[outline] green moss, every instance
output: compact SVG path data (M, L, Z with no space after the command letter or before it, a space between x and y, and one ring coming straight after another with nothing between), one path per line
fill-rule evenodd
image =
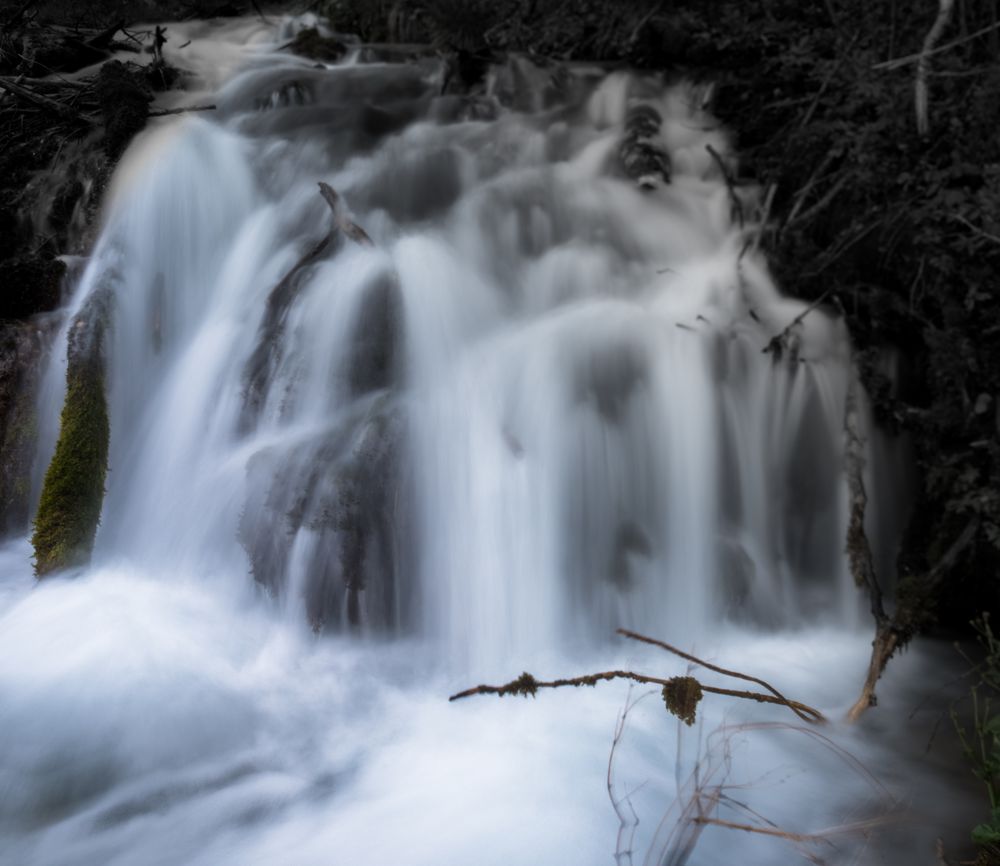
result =
M61 418L61 429L55 452L46 474L32 539L35 552L35 572L39 578L59 570L84 564L89 559L102 509L110 433L104 378L103 341L107 315L107 299L96 298L80 315L70 329L67 377L67 391Z
M697 707L703 696L703 691L699 681L691 677L674 677L669 680L662 690L662 697L669 712L690 726L695 723Z

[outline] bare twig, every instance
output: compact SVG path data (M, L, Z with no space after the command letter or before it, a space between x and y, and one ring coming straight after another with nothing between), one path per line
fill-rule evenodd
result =
M745 220L742 202L735 189L736 183L722 157L714 147L710 144L706 144L705 148L709 153L718 166L721 172L729 194L732 210L736 214L740 228L744 228Z
M754 683L769 691L779 702L790 707L794 706L803 707L798 702L790 701L770 684L759 678L736 671L725 669L683 651L665 642L624 629L618 629L617 633L627 638L648 644L665 650L695 664L722 675ZM822 714L811 708L805 708L809 718L800 712L796 712L803 720L812 722L823 720ZM709 688L703 686L707 692Z
M0 79L0 87L24 100L31 102L67 120L92 124L96 123L95 119L79 112L60 102L44 96L9 79Z
M970 229L976 234L983 238L991 241L1000 245L1000 237L987 232L979 228L965 218L958 214L951 214L952 218L960 222Z
M790 226L800 221L807 222L816 216L832 203L834 199L842 190L846 185L849 179L849 175L845 172L833 185L824 196L804 213L796 218L794 216L790 217L787 224Z
M761 218L758 230L754 239L751 249L756 254L768 223L777 189L777 184L773 183L768 186Z
M448 701L454 701L477 695L493 694L502 697L508 695L534 696L539 689L555 689L565 687L596 686L598 682L622 679L670 688L677 686L680 681L688 679L682 677L660 678L625 670L612 670L575 677L546 681L537 680L530 673L523 673L519 678L503 685L479 685L450 696ZM702 692L785 706L805 721L813 723L825 722L825 717L817 710L805 704L787 699L780 695L728 689L700 684ZM724 673L754 682L764 683L754 678L734 672L727 672L690 657L699 663ZM678 652L683 657L689 656Z
M857 585L866 589L869 595L871 612L877 626L883 626L888 620L884 607L882 590L875 570L874 559L864 526L868 498L863 476L865 463L865 443L862 436L860 410L857 397L858 382L857 376L853 375L847 392L844 413L845 453L845 470L850 498L850 510L846 544L851 573Z
M628 792L621 800L614 795L613 770L616 752L625 731L628 715L633 707L653 693L647 693L632 701L630 688L626 703L617 720L608 759L606 782L608 796L619 822L614 859L618 866L631 866L635 835L640 821ZM631 813L631 820L622 809L622 801L627 804ZM625 833L630 830L627 845L624 839Z
M148 114L149 117L157 117L181 114L191 112L199 112L216 110L217 106L213 104L211 105L193 106L170 109L151 110Z
M694 823L699 824L710 825L781 838L789 841L819 843L823 842L830 844L828 839L821 834L801 834L770 827L764 827L746 824L735 823L721 819L702 816L693 818Z
M1000 27L1000 22L996 22L975 32L946 44L928 52L921 52L890 60L877 63L872 66L872 70L895 70L911 63L917 62L924 58L929 58L958 47L981 36L997 31Z
M477 695L493 694L501 697L509 695L533 696L539 689L555 689L565 687L596 686L598 682L622 679L663 686L673 686L679 678L660 678L625 670L613 670L569 678L546 681L537 680L527 672L517 679L501 686L481 685L464 690L449 697L450 702ZM817 710L802 703L761 693L720 688L701 684L703 692L786 706L806 721L815 722L825 721L824 716Z
M919 595L908 597L914 600L900 604L891 621L881 609L881 619L877 610L882 606L880 593L877 607L873 596L872 611L876 621L876 632L868 670L861 694L848 713L848 720L855 723L867 709L877 704L875 687L891 658L910 638L915 629L913 622L920 599L932 596L948 573L975 538L980 526L979 517L973 517L955 540L919 584Z

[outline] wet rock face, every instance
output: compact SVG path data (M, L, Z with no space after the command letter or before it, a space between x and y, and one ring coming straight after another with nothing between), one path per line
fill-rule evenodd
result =
M353 204L364 210L382 209L398 223L405 224L432 219L446 212L459 198L463 190L460 156L456 149L442 148L434 151L414 153L392 152L391 157L381 164L377 175L347 191Z
M344 40L334 37L325 37L315 28L308 28L299 32L291 43L287 47L291 52L300 56L326 63L333 63L342 59L348 50L347 44Z
M398 282L394 274L387 272L379 275L367 289L359 308L353 330L353 344L349 361L348 382L351 395L355 397L391 387L397 383L401 352L401 336L402 304Z
M43 328L28 323L0 322L0 538L21 534L28 528L30 509L30 479L34 461L37 432L35 397L45 354L46 335Z
M255 580L278 598L292 591L299 593L309 621L315 630L365 626L377 629L398 626L398 566L395 553L395 505L400 490L400 450L404 425L400 407L384 396L371 401L366 409L310 443L283 451L272 450L260 453L250 461L248 501L240 522L240 537L250 559ZM293 549L297 544L304 553L304 563L293 565Z
M617 424L621 422L635 391L646 383L647 375L646 359L639 348L627 343L622 343L600 347L578 364L573 373L573 396L575 402L591 405L606 423Z

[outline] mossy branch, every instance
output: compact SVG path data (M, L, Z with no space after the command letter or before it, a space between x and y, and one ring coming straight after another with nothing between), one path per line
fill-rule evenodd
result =
M769 683L759 678L736 671L720 667L681 650L665 642L624 629L618 629L617 633L627 638L658 647L693 663L719 674L754 683L769 691L774 698L773 702L785 705L792 709L802 719L809 722L824 721L822 714L810 707L788 699ZM742 692L738 695L742 697L756 693ZM720 690L715 691L720 694L727 693ZM711 690L706 687L706 691Z
M772 694L723 688L703 684L691 676L662 678L627 670L612 670L575 677L543 681L526 672L516 679L503 685L479 685L449 696L450 702L476 695L493 694L502 697L508 695L535 696L540 689L554 689L566 687L595 686L600 682L623 679L641 683L661 686L664 701L669 711L690 726L695 721L695 710L704 693L737 698L787 707L803 720L813 724L827 721L821 712L803 703L786 698L764 681L751 676L719 668L654 639L623 630L618 631L625 636L667 649L681 657L720 673L760 684Z

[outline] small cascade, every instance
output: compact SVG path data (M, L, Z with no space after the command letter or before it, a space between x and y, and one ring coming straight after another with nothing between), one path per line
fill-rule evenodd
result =
M67 323L97 297L109 308L103 346L111 437L106 493L91 564L74 578L0 590L0 798L12 797L0 827L21 863L285 862L458 863L606 863L619 822L607 803L606 756L622 692L581 690L571 701L446 705L448 691L529 670L566 675L594 665L676 665L611 643L615 628L631 628L773 679L792 695L836 712L855 697L868 650L864 613L843 553L848 500L843 476L844 407L852 380L849 339L840 320L780 292L758 243L761 204L754 188L733 185L739 157L696 85L582 66L541 67L519 56L492 70L484 87L457 94L437 56L393 64L353 45L339 63L313 63L277 50L297 29L248 22L172 25L216 110L158 122L134 142L113 179L100 238L78 281ZM638 708L634 747L622 744L620 772L644 818L639 841L650 846L679 774L708 759L709 740L663 740L662 706ZM783 827L832 826L871 797L867 784L829 754L820 763L824 797L761 795ZM40 464L54 451L67 361L57 348L39 398ZM772 728L735 776L755 779L807 753ZM880 491L896 483L886 443L875 442L884 460L870 475L872 526L898 524ZM897 745L856 743L878 769L892 766ZM705 837L710 862L732 860L733 836ZM745 863L780 862L766 838ZM726 705L698 717L727 731ZM912 653L899 670L941 670ZM28 560L24 546L0 550L0 561ZM846 781L843 796L826 795L829 774Z
M259 60L223 87L218 117L165 125L135 144L116 180L106 226L75 301L112 286L115 309L108 381L112 431L111 473L96 556L158 562L169 556L255 580L282 604L301 610L316 629L358 628L441 637L459 656L488 665L515 652L597 638L618 626L666 630L684 640L725 618L776 626L814 617L850 616L842 544L845 507L839 455L849 348L840 324L779 294L747 230L756 201L726 184L737 159L694 88L627 74L567 68L547 93L522 59L496 73L487 92L466 98L437 95L443 70L437 65L348 64L326 69ZM366 243L344 234L315 184L328 183ZM798 317L783 357L762 350Z

